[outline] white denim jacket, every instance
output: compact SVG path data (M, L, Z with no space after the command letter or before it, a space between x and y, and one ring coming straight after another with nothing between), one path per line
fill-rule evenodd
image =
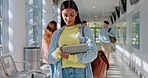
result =
M89 28L85 26L84 29L84 31L85 37L82 37L82 29L83 25L79 24L80 41L80 45L82 43L87 43L88 45L87 52L83 53L79 53L77 54L78 58L78 63L85 63L86 65L86 78L93 78L92 70L90 62L91 62L97 57L97 53L98 53L95 41L93 38L93 36L90 29ZM64 25L63 27L59 29L53 33L50 45L50 50L48 58L51 63L55 65L54 67L55 67L54 75L53 78L62 78L62 72L61 59L56 60L58 59L56 59L54 53L55 55L55 50L59 47L58 44L59 39L61 31L64 29Z

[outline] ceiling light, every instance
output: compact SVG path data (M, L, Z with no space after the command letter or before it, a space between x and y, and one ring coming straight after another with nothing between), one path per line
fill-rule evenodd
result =
M96 8L94 5L92 8Z

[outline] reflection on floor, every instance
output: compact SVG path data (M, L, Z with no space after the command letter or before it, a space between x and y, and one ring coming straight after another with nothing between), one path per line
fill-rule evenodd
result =
M50 72L48 64L43 64L45 65L41 66L39 71L34 74L34 78L51 78L49 76Z
M122 59L118 56L119 55L114 52L111 52L110 59L109 60L110 64L110 68L108 72L108 78L139 78L141 77L137 77L139 76L134 72L133 71Z
M139 77L138 76L124 61L118 56L119 55L114 52L111 52L110 59L109 60L110 64L110 68L108 72L108 78L141 78ZM48 77L45 77L45 75L37 73L35 73L35 77L33 78L49 78L49 68L47 64L45 66L44 64L41 68L43 71Z

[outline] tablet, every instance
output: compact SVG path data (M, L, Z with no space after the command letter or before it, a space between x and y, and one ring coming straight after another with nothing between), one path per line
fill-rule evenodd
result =
M86 52L87 50L87 44L80 44L76 45L71 45L63 46L62 48L63 52L72 53L73 53Z

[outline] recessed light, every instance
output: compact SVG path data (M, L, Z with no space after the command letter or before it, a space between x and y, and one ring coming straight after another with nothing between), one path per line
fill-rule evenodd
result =
M92 8L96 8L94 5Z

